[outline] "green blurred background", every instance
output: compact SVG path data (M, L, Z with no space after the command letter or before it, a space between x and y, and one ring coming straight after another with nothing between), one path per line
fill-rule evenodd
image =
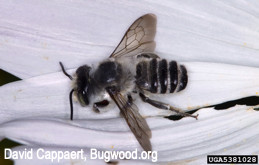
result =
M2 139L4 140L0 141L0 165L12 165L14 164L13 161L9 160L5 160L4 157L4 149L6 148L10 148L20 145L20 144L15 142L8 139ZM9 73L4 71L1 68L0 70L0 86L1 86L8 83L20 80L20 79L14 76Z

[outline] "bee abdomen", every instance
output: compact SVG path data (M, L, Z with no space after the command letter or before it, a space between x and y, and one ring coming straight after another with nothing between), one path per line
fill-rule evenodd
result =
M148 91L152 93L171 93L178 92L186 88L188 82L188 78L187 71L184 65L178 65L176 61L172 61L168 62L168 61L164 59L152 58L154 59L141 61L137 64L136 71L136 83L138 87L144 90Z
M187 69L186 68L184 65L180 65L180 77L179 88L177 89L177 93L178 92L186 88L188 81Z
M164 59L160 61L159 62L158 72L159 76L158 80L159 78L160 89L160 93L165 93L167 92L168 84L168 64L166 60Z

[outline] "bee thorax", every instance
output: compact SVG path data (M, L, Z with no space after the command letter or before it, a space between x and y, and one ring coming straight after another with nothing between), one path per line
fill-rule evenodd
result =
M115 84L119 82L122 74L122 66L118 63L114 61L105 61L100 64L96 70L93 76L94 81L100 85L105 86L109 86Z

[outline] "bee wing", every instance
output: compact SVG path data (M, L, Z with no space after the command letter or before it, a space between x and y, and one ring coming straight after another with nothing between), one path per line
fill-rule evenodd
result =
M124 36L117 47L116 47L114 51L110 56L110 57L117 58L124 56L134 56L140 53L145 52L153 52L155 48L155 43L154 39L156 32L156 21L157 23L156 16L153 14L147 14L137 19L129 28L126 32Z
M145 119L139 114L138 109L136 105L132 103L129 103L125 97L119 92L115 90L113 89L115 88L106 88L107 91L111 97L115 102L119 108L122 115L125 119L129 127L135 136L139 143L145 151L152 151L152 148L150 140L151 136L151 131Z

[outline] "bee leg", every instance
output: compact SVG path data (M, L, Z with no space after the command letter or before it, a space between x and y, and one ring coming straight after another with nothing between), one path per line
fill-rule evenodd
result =
M128 101L131 105L133 103L133 99L131 95L129 93L128 96Z
M109 101L107 100L102 100L102 101L94 103L93 106L93 111L97 113L100 113L99 107L104 107L109 105Z
M196 119L197 121L198 117L198 113L197 115L193 115L188 113L182 112L181 110L171 106L171 105L164 103L154 100L153 100L146 96L142 93L139 93L139 95L144 102L151 104L151 105L160 109L170 110L175 112L183 116L190 117L192 117Z

